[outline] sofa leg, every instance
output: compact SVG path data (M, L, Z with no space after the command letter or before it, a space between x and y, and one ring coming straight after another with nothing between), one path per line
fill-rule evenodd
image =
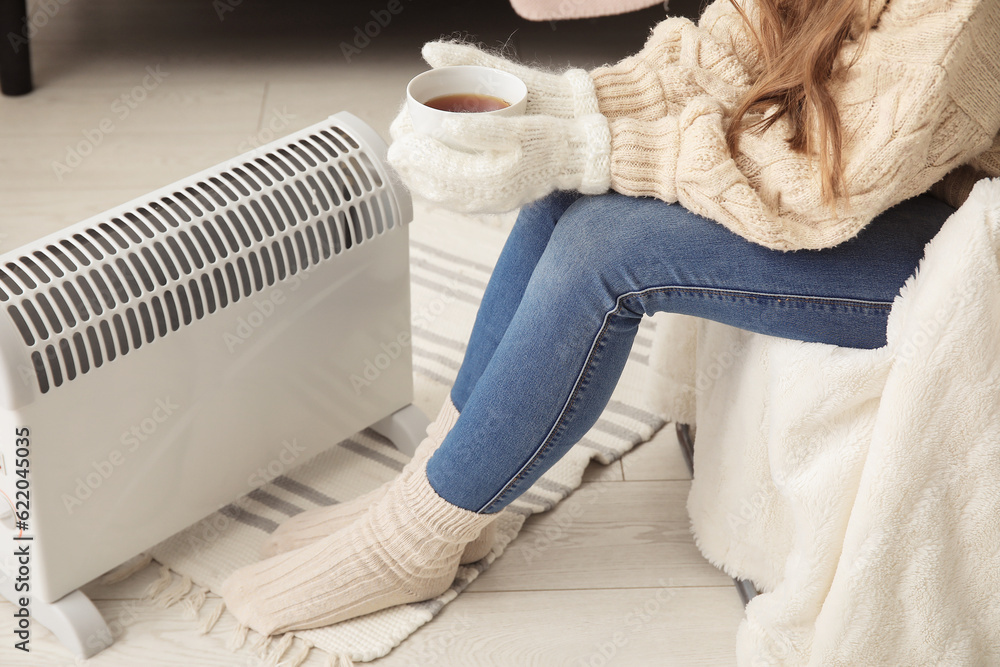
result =
M748 602L758 595L758 592L751 581L738 579L734 578L733 580L744 606L748 605Z
M30 64L29 45L27 25L26 0L0 0L0 53L0 93L9 96L25 95L33 90Z
M693 460L694 438L690 425L677 423L676 428L677 435L689 472L693 476Z

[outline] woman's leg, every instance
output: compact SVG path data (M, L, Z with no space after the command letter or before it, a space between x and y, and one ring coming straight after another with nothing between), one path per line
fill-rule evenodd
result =
M451 403L446 400L428 430L429 438L424 440L404 469L403 476L419 468L440 444L454 422L505 331L517 308L531 275L547 244L557 221L571 204L583 195L575 192L556 192L523 208L509 236L495 266L481 304L462 365L450 393ZM334 505L310 509L285 520L270 535L261 548L262 556L270 557L309 545L341 529L365 514L372 505L383 497L393 482L389 481L367 493ZM462 563L476 562L492 549L496 529L491 523L476 540L466 546L461 559Z
M951 208L928 199L910 200L884 216L856 241L823 253L782 254L764 250L687 211L652 200L605 196L577 200L558 220L504 333L477 380L453 429L429 462L410 475L401 475L361 518L334 534L301 548L240 569L225 581L221 591L227 606L242 623L264 634L318 627L398 604L429 599L449 589L463 550L495 517L496 513L526 489L588 430L603 409L621 373L642 314L664 309L697 314L766 333L867 347L883 343L885 318L891 301Z
M449 587L459 563L478 559L468 552L479 542L489 549L494 516L473 513L445 502L429 485L425 472L426 459L439 443L438 438L458 416L455 406L446 401L413 458L395 480L350 503L305 512L282 524L263 549L269 558L236 571L223 584L222 591L227 607L245 624L264 634L325 625L397 604L433 598ZM453 395L462 406L505 332L557 221L579 194L557 193L523 209L495 268L483 300ZM485 556L482 548L472 550Z
M524 491L589 430L604 409L624 367L642 315L668 311L701 316L760 333L859 348L884 346L886 319L896 293L915 268L927 243L953 209L927 195L911 199L882 214L854 239L833 249L784 253L755 245L678 205L612 194L577 199L559 219L508 324L487 361L485 351L475 359L479 373L467 372L463 392L471 386L457 422L427 465L427 476L433 489L449 503L479 513L496 513ZM491 286L501 291L503 283L491 281Z
M520 212L494 268L480 305L463 361L450 393L454 405L460 412L497 347L517 309L531 276L549 241L556 223L570 205L583 195L574 191L558 191L524 207Z

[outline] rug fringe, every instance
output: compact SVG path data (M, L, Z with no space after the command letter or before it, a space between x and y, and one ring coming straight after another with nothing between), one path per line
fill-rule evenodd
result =
M184 616L189 619L197 619L200 611L207 600L208 588L198 587L198 590L183 600Z
M209 588L196 586L188 575L179 575L175 581L173 572L167 565L161 565L157 579L149 585L143 595L143 599L154 603L161 608L168 608L182 601L185 617L196 619L207 601ZM313 644L299 638L293 632L286 632L276 643L273 636L255 634L252 649L263 660L262 667L299 667L306 662L315 648ZM101 583L117 583L129 578L153 562L152 556L144 555L137 560L109 573L102 578ZM220 601L199 625L199 633L204 636L213 631L226 609L225 601ZM237 624L227 643L227 648L233 652L240 650L247 642L251 630L247 625ZM328 667L356 667L349 655L326 653ZM289 653L297 638L301 645L297 651ZM283 659L288 654L287 661Z
M269 635L258 635L252 646L252 650L256 653L258 657L262 658L266 657L268 651L273 639L273 637Z
M179 580L166 590L162 592L156 604L160 608L169 608L187 596L193 586L193 582L189 576L183 575Z
M229 638L229 642L226 646L229 650L235 652L243 648L243 645L247 643L247 636L250 632L250 627L239 622L233 632L232 636Z
M314 646L308 642L300 639L301 647L298 652L293 655L286 661L281 662L278 667L300 667L308 658ZM288 635L294 637L293 633L288 633Z
M132 562L127 562L114 569L108 573L101 579L100 583L104 585L110 585L122 582L144 569L151 564L153 560L151 555L147 554L141 554Z
M295 638L293 633L289 632L282 635L280 639L276 643L274 648L267 657L264 663L264 667L278 667L281 658L288 650L291 646Z
M226 608L225 602L220 601L211 614L204 620L199 629L201 635L206 635L212 631L218 622Z
M255 637L251 648L262 660L261 667L301 667L308 659L316 646L298 637L292 632L285 633L275 642L275 636L254 633ZM189 577L185 576L171 585L172 572L164 565L157 581L150 585L146 595L157 600L161 606L170 606L183 599L186 615L197 617L200 610L207 601L209 589L200 587L190 596L186 597L194 586ZM225 601L220 601L203 620L198 630L202 636L212 632L226 609ZM250 632L249 626L237 624L227 643L227 648L232 652L237 652L246 645ZM350 655L327 653L327 667L356 667ZM293 654L291 650L297 639L300 646Z
M165 565L161 565L158 579L148 586L144 594L144 599L148 601L154 600L166 590L170 585L172 581L172 571Z

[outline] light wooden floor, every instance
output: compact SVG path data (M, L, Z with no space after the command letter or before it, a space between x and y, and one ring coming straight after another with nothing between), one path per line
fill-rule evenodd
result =
M581 488L595 493L572 496L551 512L531 518L505 555L433 620L372 666L436 665L461 667L572 666L734 665L735 631L744 613L732 581L703 560L691 540L684 503L690 482L670 425L649 441L610 466L592 465ZM155 578L156 568L151 567L124 583L108 586L92 583L83 589L99 606L117 640L113 646L86 663L101 667L263 665L248 646L234 654L225 647L235 622L226 614L210 636L197 635L196 621L186 619L177 608L161 609L141 599L143 591ZM11 648L14 641L9 622L0 622L0 665L75 665L73 658L38 623L33 625L32 653L26 661ZM0 619L10 619L12 606L0 601ZM316 667L325 664L315 652L306 665Z
M27 98L0 98L0 253L231 157L253 144L302 128L340 110L351 110L385 134L408 78L425 68L417 56L421 42L454 30L467 30L492 43L508 41L523 57L548 63L585 65L614 60L640 48L658 9L604 22L530 24L517 20L502 1L486 12L479 1L429 7L404 0L404 10L348 64L340 48L382 3L256 2L238 1L69 0L39 26L33 45L38 90ZM690 481L671 426L612 466L590 468L585 486L601 491L599 504L571 498L550 513L532 518L505 555L440 615L376 665L427 665L415 656L435 655L439 665L570 665L574 666L733 665L735 633L743 611L732 581L702 560L690 537L684 504ZM86 586L117 634L117 644L87 664L120 667L140 665L260 665L249 649L235 654L226 649L227 619L219 623L222 632L202 637L176 609L159 609L139 599L154 573L153 568L118 586ZM0 601L0 665L73 665L76 661L37 623L29 657L14 650L10 604ZM72 152L87 153L69 173L57 173ZM160 73L163 80L139 92L149 68ZM541 557L530 557L537 546L545 546Z

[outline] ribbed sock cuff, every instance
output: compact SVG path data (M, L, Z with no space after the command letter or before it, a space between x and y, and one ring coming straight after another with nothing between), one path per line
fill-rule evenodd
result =
M432 457L458 419L459 413L448 395L436 418L427 426L426 435L415 451L413 457L404 470L412 470L414 466L424 463Z
M440 496L431 485L427 477L425 463L416 473L402 482L400 492L403 505L412 518L424 526L437 537L453 542L466 543L476 538L484 526L495 518L496 514L481 514L453 505Z

